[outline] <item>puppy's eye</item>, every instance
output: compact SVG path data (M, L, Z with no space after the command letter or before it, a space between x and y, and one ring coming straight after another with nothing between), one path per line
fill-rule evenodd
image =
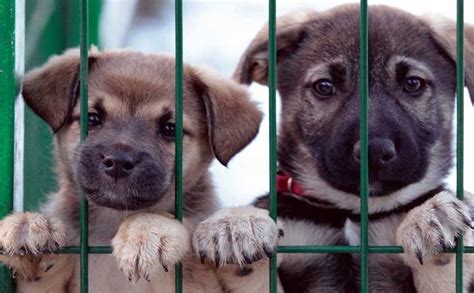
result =
M102 125L102 120L99 114L97 113L88 113L88 125L91 127L96 127Z
M160 128L160 132L163 133L161 134L167 138L173 139L175 136L175 124L170 122L168 122L163 124L162 124Z
M323 99L329 98L330 97L334 95L336 91L336 87L335 86L330 80L326 79L320 79L312 84L312 89L315 94Z
M408 77L404 80L403 89L406 92L410 94L417 94L423 90L425 86L425 80L419 77L413 76L409 76L411 77Z

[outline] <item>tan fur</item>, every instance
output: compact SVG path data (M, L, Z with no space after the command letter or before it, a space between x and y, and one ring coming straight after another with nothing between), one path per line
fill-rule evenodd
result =
M44 66L27 73L23 86L23 96L30 107L49 124L55 132L55 151L59 189L42 208L42 213L19 213L11 215L0 222L0 245L5 251L0 260L16 271L18 292L79 292L79 255L51 255L59 246L79 244L79 204L82 184L95 184L101 177L94 177L91 182L88 173L96 170L90 165L85 171L82 164L87 148L112 142L114 147L137 148L143 153L150 154L149 162L160 159L158 167L164 172L160 179L163 186L167 187L157 202L136 210L126 206L140 200L141 195L132 184L124 190L134 196L128 203L126 194L112 194L106 189L100 198L89 198L89 245L113 245L113 255L89 255L89 291L94 292L174 292L174 265L180 260L183 264L185 292L222 292L222 287L212 266L201 263L192 256L190 236L196 225L217 210L218 205L207 170L214 156L226 163L255 137L262 115L250 100L244 87L220 77L208 69L184 65L184 92L183 181L185 224L173 220L174 206L174 142L166 141L158 124L159 119L174 120L175 92L174 59L168 56L153 54L147 55L127 50L103 52L91 51L89 61L89 113L99 112L100 107L106 112L100 127L89 127L89 137L80 145L79 105L72 100L77 94L79 50L71 50L60 56L53 57ZM121 204L124 208L111 208L95 202L104 198L115 204ZM139 184L152 184L156 180L142 177ZM94 159L88 159L87 164L95 163Z

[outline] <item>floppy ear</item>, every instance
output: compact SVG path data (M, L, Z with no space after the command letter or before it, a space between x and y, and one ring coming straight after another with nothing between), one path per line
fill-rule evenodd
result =
M454 62L456 62L456 24L454 21L438 16L425 16L424 19L431 28L433 32L433 36L436 42L444 49ZM471 100L474 104L474 25L464 24L464 44L465 56L464 60L465 66L465 81L468 88Z
M258 109L255 103L250 101L248 92L245 86L240 85L233 81L222 77L210 70L201 68L197 69L195 68L193 72L196 78L194 80L203 101L205 107L208 127L209 141L215 156L223 165L227 165L231 158L239 152L246 146L256 137L262 118L262 114Z
M242 57L234 73L233 78L240 83L246 84L250 84L254 81L266 85L268 81L268 24L266 24L258 33L252 41ZM294 49L295 49L299 41L304 37L305 27L307 23L313 20L317 15L316 11L307 10L278 17L276 30L277 36L277 57L279 61Z
M23 88L22 92L24 99L30 108L39 116L49 124L53 131L58 131L72 113L72 110L76 103L79 92L79 76L80 54L78 49L72 49L65 52L63 55L51 57L46 64L27 73L23 81ZM92 56L89 59L89 64L96 58ZM94 56L94 51L90 53Z

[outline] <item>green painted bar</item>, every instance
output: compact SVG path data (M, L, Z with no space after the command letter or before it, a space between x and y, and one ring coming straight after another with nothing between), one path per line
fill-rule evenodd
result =
M81 141L85 140L88 134L88 50L89 46L88 33L88 0L81 0L80 4L80 85L80 115L81 137ZM88 293L88 203L84 194L82 194L80 206L80 289L81 293Z
M278 246L278 253L360 253L360 246ZM400 246L368 246L368 254L390 254L403 253L403 248ZM464 253L474 253L474 246L465 246L464 249ZM442 253L457 253L456 247L451 249L447 249Z
M269 0L269 37L268 41L269 53L268 83L269 91L269 174L270 206L270 216L277 222L277 197L276 184L277 162L277 134L276 111L276 101L277 79L276 68L277 70L277 54L276 50L277 46L276 33L276 0ZM278 254L274 251L270 264L269 276L270 292L275 293L277 292L277 280L278 276L277 263Z
M456 153L456 159L457 185L456 189L457 197L462 200L464 199L464 176L463 172L464 168L464 106L464 30L464 0L457 0L457 20L456 43L456 76L457 82L456 87L457 95L457 130ZM462 236L457 239L456 246L456 293L463 293L463 242L463 238Z
M360 246L279 246L277 250L279 254L280 253L360 253Z
M0 136L2 140L0 147L0 219L12 211L13 207L13 169L14 125L14 105L18 90L17 83L15 77L15 0L0 0L0 98ZM6 268L0 265L0 292L14 292L14 287L11 272Z
M315 246L310 245L306 246L277 246L277 253L360 253L360 246ZM368 246L368 253L372 254L383 253L403 253L403 248L400 246ZM89 254L107 254L112 253L112 248L109 246L89 246ZM80 253L80 246L69 246L63 248L58 251L59 254L75 254ZM474 253L474 246L464 246L464 253ZM456 253L456 248L444 250L444 253Z
M112 247L108 246L89 246L88 251L89 254L111 254L112 252ZM61 248L58 252L60 254L79 254L81 250L81 246L69 246Z
M361 248L359 246L278 246L278 253L359 253ZM375 253L373 254L382 253L403 253L403 248L399 246L368 246L368 253Z
M361 155L360 178L360 183L361 189L360 193L361 201L360 245L360 292L364 293L368 292L368 232L368 186L369 182L368 149L368 80L368 20L368 0L361 0L360 3L360 89L360 149Z
M182 178L183 174L182 169L183 147L183 7L182 0L175 0L175 44L176 48L175 57L176 61L175 68L175 129L176 133L175 156L175 163L176 167L175 172L175 216L179 221L183 221L183 206L182 208L183 197ZM175 292L181 293L183 289L183 282L182 263L177 263L175 271Z

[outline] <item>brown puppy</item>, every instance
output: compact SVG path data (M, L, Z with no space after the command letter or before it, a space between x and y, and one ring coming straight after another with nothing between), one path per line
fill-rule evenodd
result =
M212 214L218 206L208 171L209 165L215 156L224 165L256 136L262 115L249 99L246 88L205 69L184 65L184 95L183 180L185 225L173 219L174 206L175 92L175 60L166 55L147 55L130 51L91 52L89 59L89 135L83 144L79 144L80 136L78 90L79 50L71 50L60 56L53 57L43 66L26 74L23 86L23 96L30 107L50 125L55 134L55 149L59 190L51 196L40 213L16 213L0 221L0 245L5 253L0 260L12 268L16 276L18 292L78 292L79 256L48 254L61 246L78 244L79 238L79 203L82 190L89 198L89 245L113 245L113 255L90 255L89 284L90 292L174 292L174 264L181 260L184 264L184 283L186 292L221 292L222 286L215 275L213 267L196 262L191 253L190 233L195 225Z
M465 235L465 244L472 243L472 232L467 233L471 220L469 207L441 186L452 164L452 142L455 87L455 24L450 21L436 22L385 6L370 6L369 11L369 162L370 166L369 231L371 245L402 245L406 253L398 255L370 255L370 290L374 292L455 292L455 263L453 255L439 253L445 248L454 246L456 235ZM278 18L277 32L278 68L278 90L282 100L282 113L279 141L279 166L302 190L292 188L279 194L279 215L285 229L283 244L316 245L359 244L359 106L359 10L357 5L346 5L321 13L307 11ZM278 270L285 292L358 292L358 255L285 255ZM266 26L257 34L240 61L234 77L241 83L249 84L254 81L267 85L268 71L268 30ZM474 99L474 27L466 25L466 83ZM465 291L471 282L474 269L471 255L465 255ZM264 196L255 203L261 207L267 206L268 199Z

